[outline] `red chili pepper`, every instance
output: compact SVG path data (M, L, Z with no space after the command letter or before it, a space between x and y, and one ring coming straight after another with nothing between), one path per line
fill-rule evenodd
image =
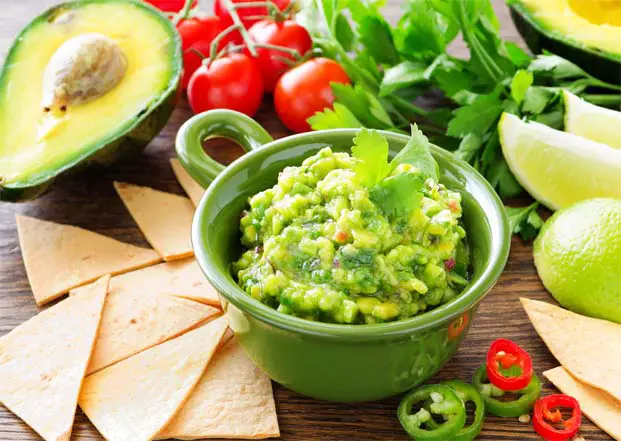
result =
M486 372L491 383L495 386L504 391L516 391L526 388L532 379L533 373L532 359L528 353L515 343L506 339L498 339L492 343L487 355ZM510 376L505 376L500 370L500 366L505 370L517 365L521 370L520 375Z
M538 400L534 406L533 424L535 431L547 441L563 441L573 438L578 432L581 425L581 410L578 401L574 398L570 396L561 394L547 396ZM570 418L564 420L559 408L563 408L570 409L572 413ZM562 424L564 428L558 429L550 423Z

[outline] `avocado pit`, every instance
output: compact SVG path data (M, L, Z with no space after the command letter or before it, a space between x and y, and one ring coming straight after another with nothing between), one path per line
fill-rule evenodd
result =
M52 56L45 69L43 81L43 90L42 107L44 112L50 112L54 114L62 114L66 112L68 107L82 104L104 95L115 87L122 80L126 73L128 64L127 57L116 42L103 34L95 33L90 33L77 36L68 40L61 45Z

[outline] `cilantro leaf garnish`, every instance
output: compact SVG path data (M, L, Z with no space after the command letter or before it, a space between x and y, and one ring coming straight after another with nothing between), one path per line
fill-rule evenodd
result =
M363 129L353 140L354 144L352 151L354 157L358 160L354 167L355 174L363 186L370 188L377 184L390 173L390 168L387 160L389 148L387 140L381 134L376 131Z
M425 175L431 177L437 181L439 177L438 165L431 153L429 140L418 128L415 123L411 127L411 137L408 143L395 157L390 164L392 169L401 164L409 164L415 166Z
M421 191L424 184L424 178L420 175L416 175L412 173L400 173L396 175L388 177L370 189L370 199L383 211L386 216L393 217L397 217L406 216L419 207L423 196Z
M439 173L438 166L430 151L430 144L428 140L416 126L412 124L412 135L408 143L395 157L389 164L387 159L389 148L387 140L378 132L374 131L362 130L354 139L352 154L357 160L354 169L357 178L363 186L369 188L371 200L389 217L399 217L408 215L419 206L423 196L422 191L425 179L429 176L437 181ZM417 168L421 173L412 173L406 172L388 176L399 164L409 164Z

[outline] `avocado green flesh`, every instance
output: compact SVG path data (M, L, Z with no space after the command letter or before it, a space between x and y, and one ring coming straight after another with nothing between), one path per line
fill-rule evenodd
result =
M464 230L461 226L461 195L428 178L422 188L420 206L403 215L388 215L372 201L369 190L357 180L353 169L355 161L348 153L334 152L328 147L307 159L298 167L287 167L280 174L276 185L250 198L248 211L243 214L240 224L243 244L247 249L233 266L233 272L241 288L249 295L282 313L319 321L346 324L373 324L409 318L449 301L459 295L467 284L469 261ZM391 176L409 173L424 180L420 171L410 166L399 166Z
M605 0L590 0L588 5L585 0L509 0L513 21L530 49L535 53L541 53L546 50L572 61L589 73L605 81L618 84L621 79L621 9L613 5L613 10L606 9L610 3Z
M127 0L83 0L57 6L38 17L25 28L15 42L9 53L0 76L0 200L19 201L33 198L45 191L57 176L81 165L96 163L109 164L127 153L136 151L145 146L165 125L173 109L182 68L180 42L177 32L169 20L152 7L142 2ZM44 113L41 104L43 89L43 73L49 60L59 46L70 38L87 33L101 33L116 41L128 59L128 69L120 82L105 94L84 104L68 107L66 113L58 116Z

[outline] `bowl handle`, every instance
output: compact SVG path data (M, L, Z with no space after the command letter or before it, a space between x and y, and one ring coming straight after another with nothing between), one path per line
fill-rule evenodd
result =
M202 141L212 137L224 137L237 143L246 151L255 150L274 140L267 131L253 119L241 113L229 110L219 109L201 113L194 116L184 123L178 132L176 139L176 149L180 162L195 180L205 189L225 167L209 156L202 147Z

